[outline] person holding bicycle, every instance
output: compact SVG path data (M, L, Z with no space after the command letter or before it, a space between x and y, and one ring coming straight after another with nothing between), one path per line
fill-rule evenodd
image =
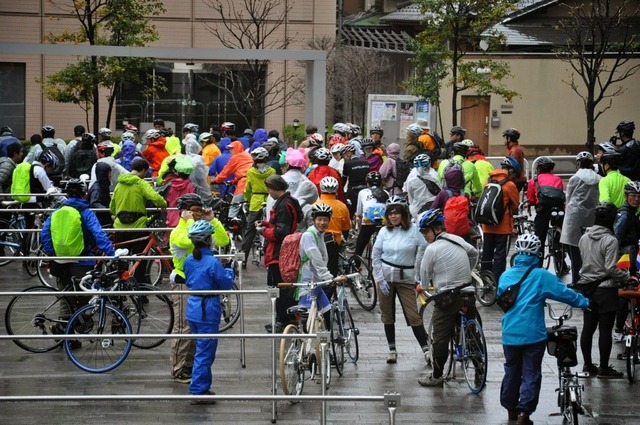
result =
M475 248L460 237L446 232L444 225L444 218L440 209L429 209L420 216L419 223L420 231L428 243L420 264L417 290L426 290L430 283L436 291L452 289L469 285L471 281L471 272L477 263L479 254ZM433 341L433 372L419 379L418 383L423 386L430 387L443 387L443 368L448 356L449 342L454 336L458 314L462 306L462 297L456 296L448 305L441 303L435 303L432 319L433 323L433 333L431 337ZM473 305L469 305L467 314L470 319L477 318L480 322L474 299Z
M409 211L406 200L402 196L394 195L387 202L384 216L387 224L381 228L376 239L372 252L373 277L380 289L380 300L381 318L389 349L386 362L394 365L397 361L397 356L395 332L395 298L399 298L408 327L411 326L414 335L426 357L428 349L428 338L421 318L416 305L415 287L416 265L420 264L420 260L427 244L419 232L417 227L411 223Z
M500 397L501 405L508 410L508 420L517 420L517 425L533 425L530 416L536 409L538 403L542 377L542 361L547 343L547 330L545 322L545 301L549 299L565 303L585 310L590 304L587 298L569 288L554 274L538 266L538 260L541 254L542 243L535 234L524 234L519 236L515 243L516 258L514 266L502 274L499 280L497 294L498 298L509 288L520 282L520 286L514 303L502 317L502 341L505 358L504 368L505 374L502 381Z
M215 257L211 247L214 228L208 221L200 219L191 224L188 229L188 237L193 244L193 253L187 257L184 263L184 269L186 285L189 289L194 291L229 290L233 288L235 278L233 269L224 267L220 261ZM217 334L222 314L219 295L203 295L189 294L186 310L186 318L192 333ZM196 346L191 381L189 389L192 395L211 395L212 375L211 368L214 361L218 343L218 338L195 339ZM215 404L210 400L193 400L190 404Z

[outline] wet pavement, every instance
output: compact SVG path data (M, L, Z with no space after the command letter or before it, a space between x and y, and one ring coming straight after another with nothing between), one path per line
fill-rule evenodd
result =
M470 394L461 372L457 380L446 382L443 388L423 388L416 381L427 369L420 349L402 315L398 313L396 329L399 356L397 364L386 364L387 347L378 311L365 312L352 299L351 306L359 330L360 358L357 364L346 363L343 376L339 377L334 369L329 395L364 396L381 396L387 392L401 392L401 401L395 417L397 424L509 424L506 412L499 403L503 356L500 341L500 312L497 307L479 307L488 344L489 370L486 388L478 395ZM147 395L175 396L188 394L188 386L172 381L169 368L169 342L150 350L133 349L123 364L109 373L98 375L86 373L75 367L60 348L50 353L35 354L24 351L9 340L0 340L0 396ZM58 401L0 401L0 424L182 424L205 423L228 424L262 424L271 422L272 405L270 401L246 400L223 400L212 406L191 406L187 400L84 401L64 400ZM242 396L271 396L271 345L267 339L247 339L246 368L240 366L240 340L221 339L213 368L214 378L213 390L219 395ZM626 378L617 380L584 379L583 401L587 414L579 416L582 424L640 425L639 383L630 384ZM389 424L388 412L383 402L362 402L350 400L327 402L327 423ZM535 424L562 424L556 403L557 371L555 359L547 354L544 359L542 388L538 410L531 416ZM276 421L282 424L320 424L321 404L313 400L295 404L278 400ZM247 296L245 300L246 333L265 333L264 326L270 319L270 300L263 294ZM39 283L37 278L30 278L19 264L13 263L0 269L1 291L17 291ZM244 275L244 289L265 289L266 271L250 264ZM621 344L614 344L611 363L619 370L624 370L626 364L615 357L623 348ZM321 395L320 385L307 380L303 395ZM10 297L0 296L0 312L2 318ZM578 312L569 323L581 327L582 315ZM231 331L239 334L239 323ZM7 334L3 325L1 334Z

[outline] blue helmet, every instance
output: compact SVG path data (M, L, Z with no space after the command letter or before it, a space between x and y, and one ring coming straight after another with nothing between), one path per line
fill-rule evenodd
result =
M207 245L211 243L212 236L214 229L212 225L208 221L204 220L198 220L191 224L188 229L188 236L191 241L195 244L199 243Z
M420 216L418 221L420 230L427 230L438 224L444 224L444 218L442 212L438 207L434 209L430 209L426 211Z
M431 161L430 157L426 154L419 154L414 158L413 165L416 167L420 167L425 168L430 167Z
M519 163L516 158L508 156L504 158L501 162L501 166L504 167L513 168L515 172L519 175L521 172L521 168Z

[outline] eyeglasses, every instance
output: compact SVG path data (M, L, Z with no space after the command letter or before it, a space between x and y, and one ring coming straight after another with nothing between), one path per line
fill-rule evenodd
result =
M195 207L197 208L189 208L189 211L196 213L202 214L204 212L203 208L199 207Z

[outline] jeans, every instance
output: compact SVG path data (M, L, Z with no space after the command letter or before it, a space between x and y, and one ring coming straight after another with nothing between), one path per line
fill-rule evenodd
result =
M503 350L505 357L504 369L505 373L502 383L500 394L501 405L508 410L516 410L530 416L535 411L539 400L542 376L541 369L547 341L542 341L537 343L519 346L510 346L504 345Z
M481 270L491 270L493 273L497 282L506 268L506 259L509 251L511 234L501 234L485 233L481 263Z

